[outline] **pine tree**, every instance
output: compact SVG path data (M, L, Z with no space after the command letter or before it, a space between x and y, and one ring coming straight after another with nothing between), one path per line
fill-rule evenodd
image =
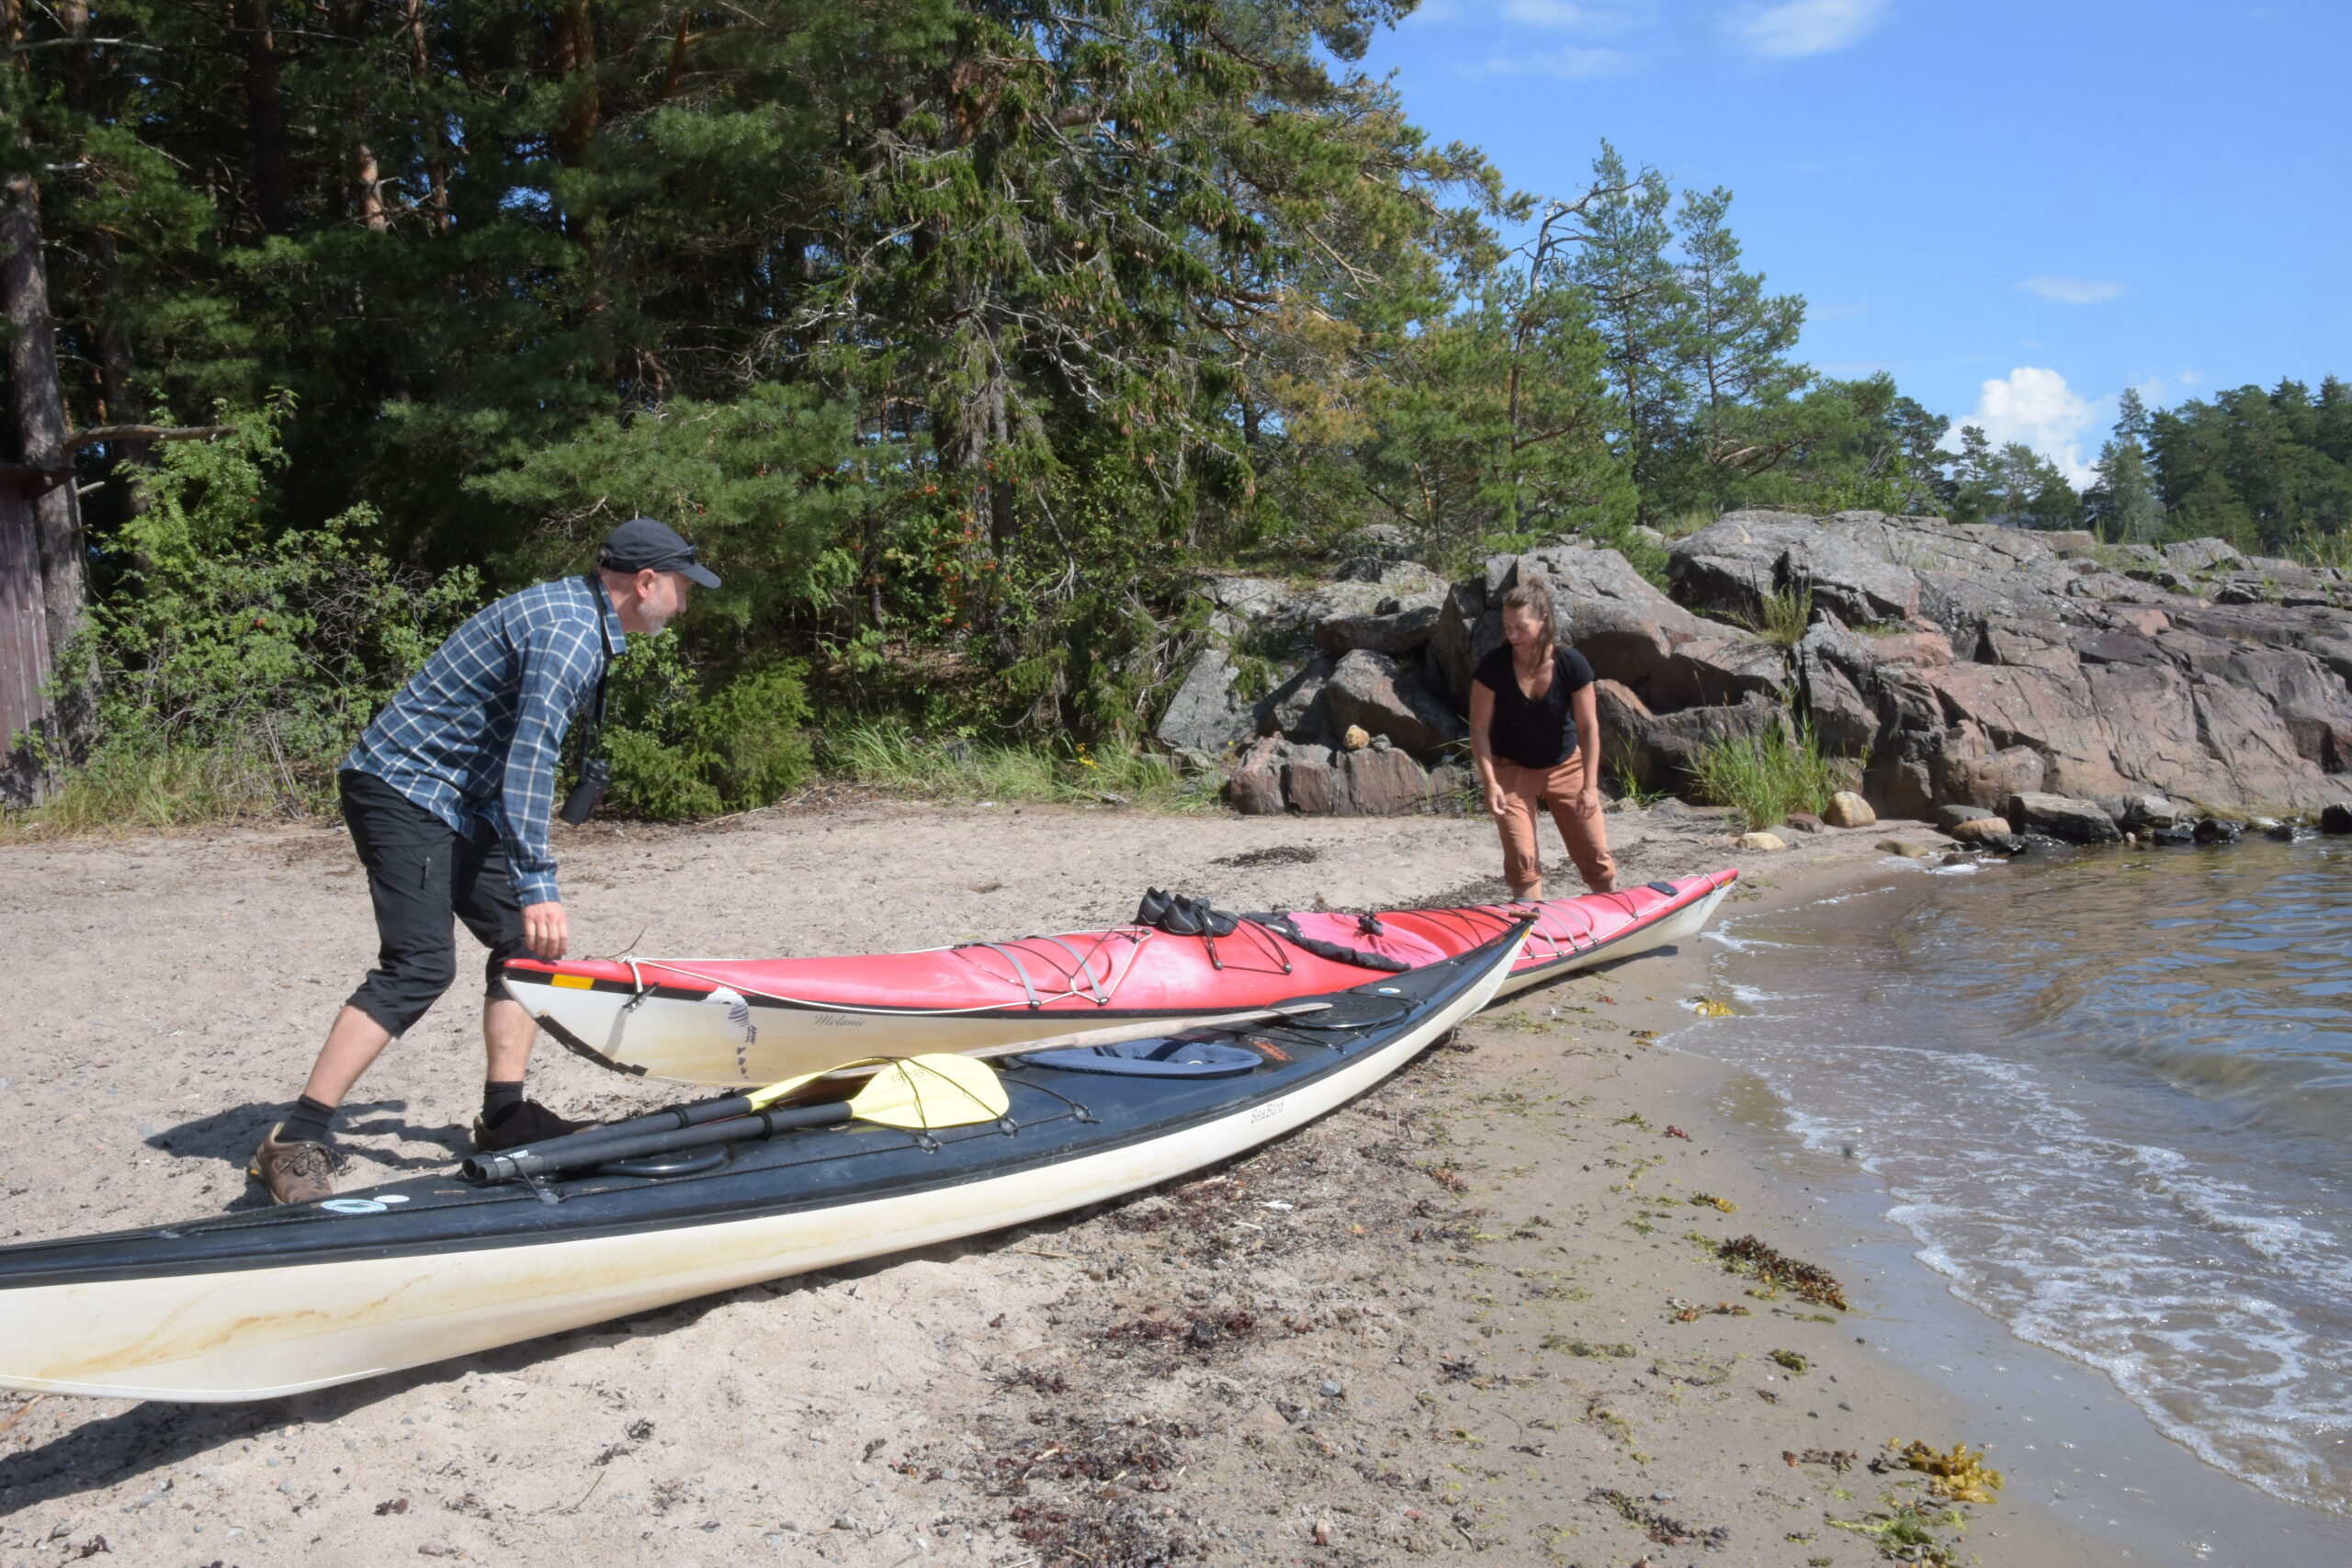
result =
M2136 389L2127 388L2119 400L2119 416L2095 466L2099 479L2084 498L2088 517L2110 543L2151 543L2161 536L2165 519L2145 445L2152 424L2143 401Z
M1615 148L1605 140L1593 165L1593 198L1569 276L1589 299L1593 321L1601 340L1622 426L1617 445L1641 498L1640 515L1645 521L1658 513L1658 490L1681 427L1686 394L1679 374L1679 331L1687 299L1668 254L1673 238L1668 214L1671 194L1662 175L1647 167L1633 175Z
M1766 294L1763 276L1741 267L1742 249L1725 221L1732 193L1719 186L1709 193L1686 192L1673 223L1679 249L1666 340L1672 383L1664 399L1680 409L1677 460L1659 477L1657 499L1668 510L1727 504L1746 481L1779 467L1805 441L1808 423L1798 415L1795 396L1813 378L1810 369L1787 358L1801 333L1805 305L1798 296Z

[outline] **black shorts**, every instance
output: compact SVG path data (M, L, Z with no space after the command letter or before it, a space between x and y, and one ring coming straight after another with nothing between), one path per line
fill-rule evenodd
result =
M379 963L347 1000L397 1037L413 1025L447 989L457 975L453 914L490 950L485 971L485 996L503 996L497 976L501 964L526 952L522 917L501 841L491 829L469 839L373 774L345 771L339 776L342 810L368 876L379 940Z

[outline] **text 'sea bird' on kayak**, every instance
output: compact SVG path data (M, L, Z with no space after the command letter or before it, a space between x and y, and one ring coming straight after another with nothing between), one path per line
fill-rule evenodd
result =
M1143 924L876 955L763 960L511 961L501 971L505 988L564 1044L614 1069L692 1083L754 1085L816 1069L856 1054L970 1053L1098 1024L1168 1025L1358 985L1371 973L1408 969L1479 947L1530 913L1535 921L1501 994L1690 938L1705 926L1737 872L1725 871L1538 903L1414 909L1360 916L1308 911L1227 917L1225 931Z
M729 1289L1034 1221L1167 1181L1279 1137L1366 1092L1488 1001L1504 982L1526 932L1526 922L1463 954L1323 996L1250 1026L1046 1049L982 1062L954 1055L861 1063L799 1083L656 1113L468 1161L466 1176L416 1177L313 1202L144 1230L0 1247L0 1388L112 1396L220 1402L281 1395L468 1354Z

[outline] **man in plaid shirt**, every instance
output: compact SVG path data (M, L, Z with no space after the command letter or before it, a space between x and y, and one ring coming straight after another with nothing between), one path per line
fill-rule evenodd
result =
M483 1027L488 1064L482 1109L472 1132L478 1150L510 1149L578 1126L523 1096L523 1077L537 1023L497 985L499 964L526 951L553 960L568 951L568 928L548 839L557 767L571 720L597 694L609 660L625 651L625 633L657 634L684 605L690 582L716 589L720 580L695 561L695 547L663 524L642 517L619 525L604 544L595 572L533 586L484 608L461 626L373 721L339 772L342 808L368 875L380 942L379 962L338 1014L295 1110L262 1143L249 1170L283 1204L331 1195L329 1134L335 1109L388 1043L415 1023L456 978L453 914L489 949Z

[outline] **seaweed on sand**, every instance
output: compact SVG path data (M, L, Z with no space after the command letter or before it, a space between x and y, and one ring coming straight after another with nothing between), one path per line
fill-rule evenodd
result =
M1964 1442L1955 1444L1950 1453L1942 1453L1917 1439L1897 1450L1895 1461L1899 1466L1929 1475L1928 1495L1959 1502L1991 1504L2005 1483L2003 1473L1985 1465L1984 1454L1971 1450Z
M1766 1283L1789 1289L1802 1299L1843 1311L1849 1310L1838 1282L1823 1269L1788 1257L1751 1235L1720 1244L1716 1253L1732 1271L1750 1271Z

